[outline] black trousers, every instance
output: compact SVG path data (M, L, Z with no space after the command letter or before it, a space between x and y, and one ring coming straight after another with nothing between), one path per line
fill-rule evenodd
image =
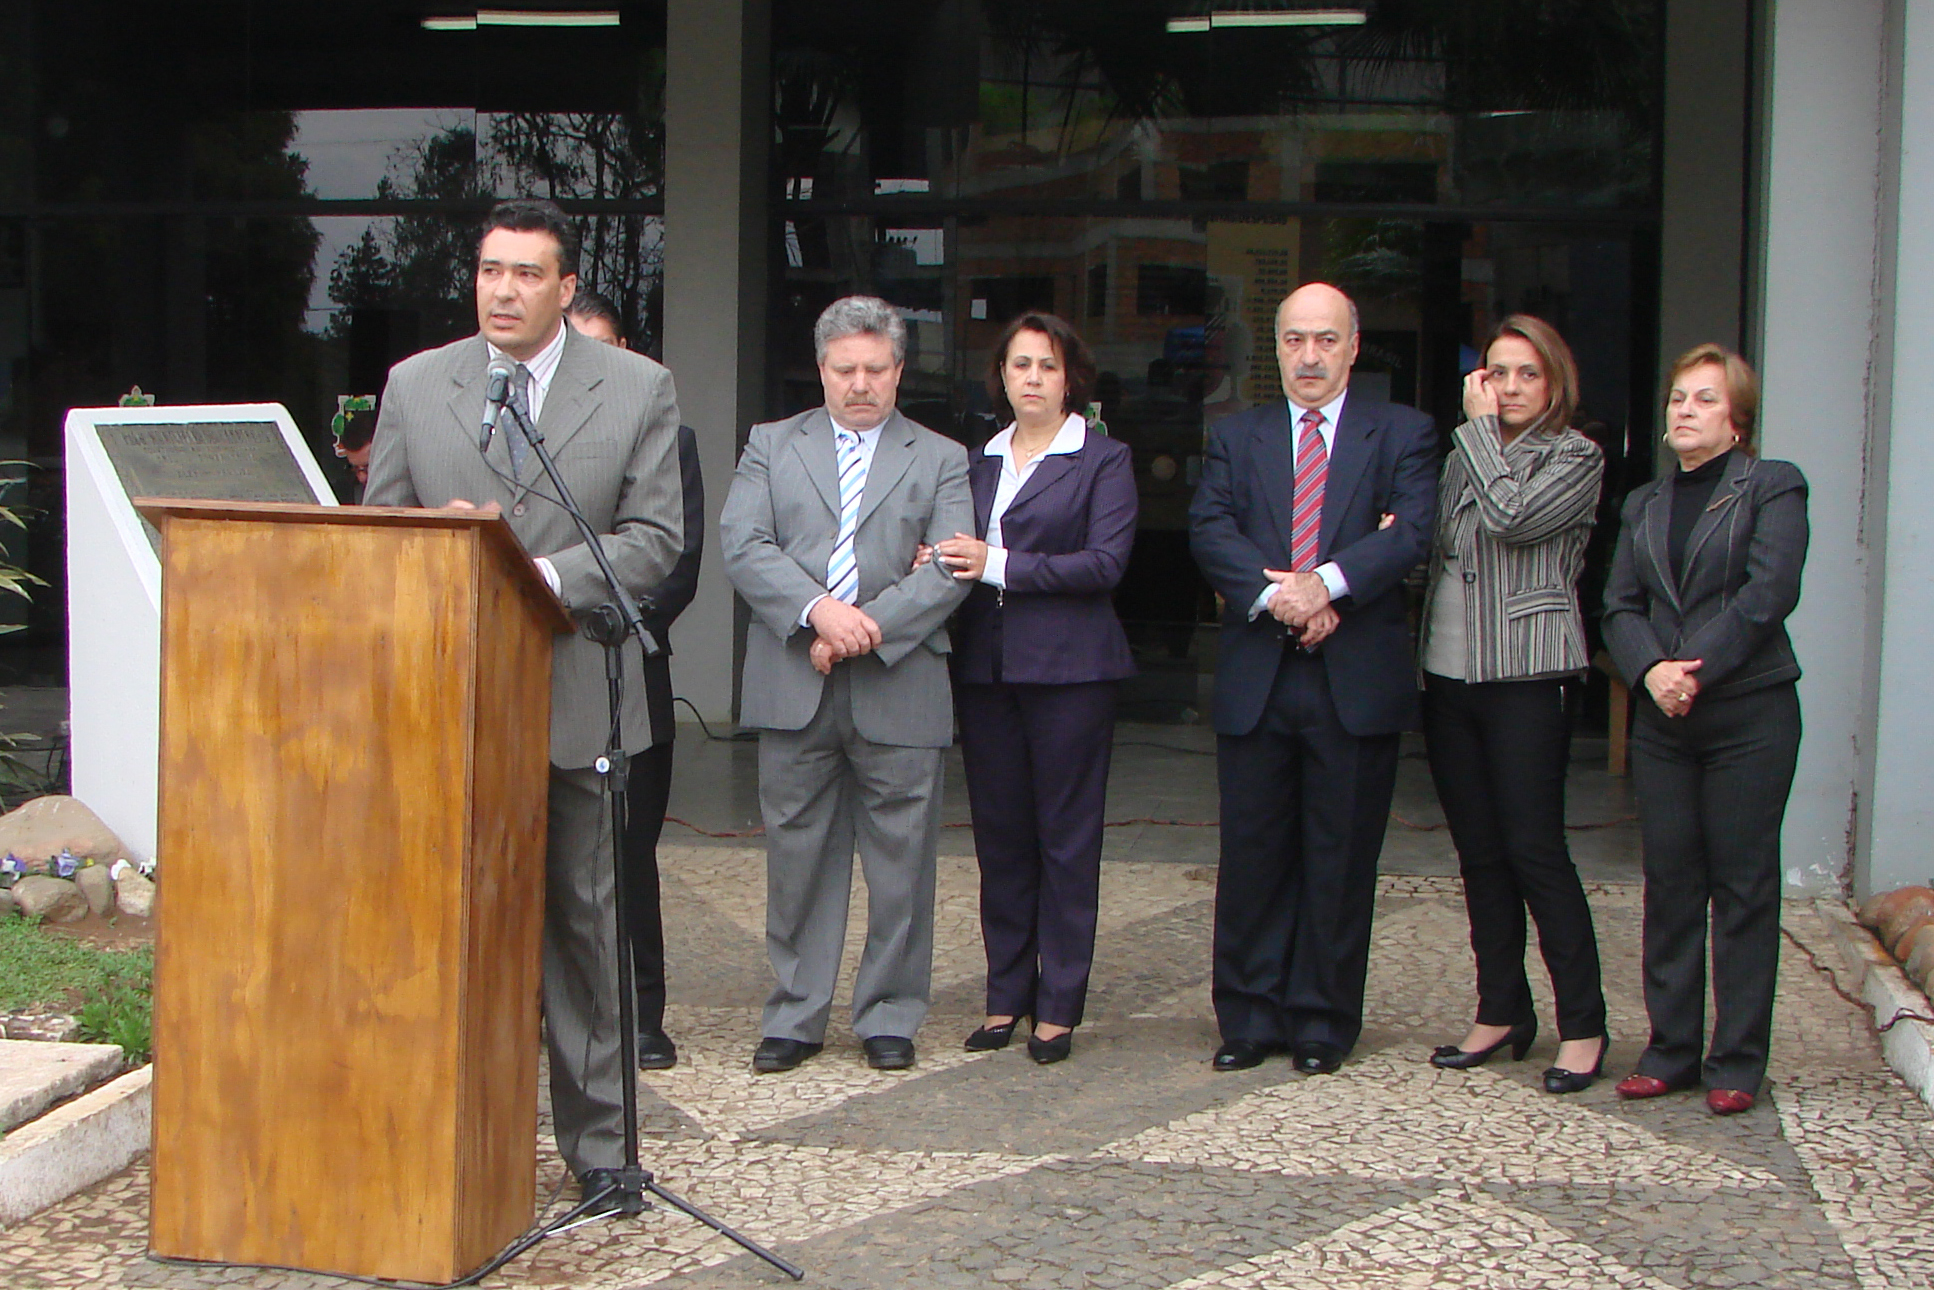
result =
M637 1021L640 1031L662 1030L666 996L665 956L659 878L656 849L664 824L672 778L674 744L670 739L630 756L627 783L627 822L625 843L627 925L633 958Z
M1571 732L1570 686L1558 679L1471 683L1426 673L1424 699L1425 738L1430 769L1460 863L1476 967L1478 1024L1511 1026L1534 1019L1534 1001L1525 971L1527 909L1537 927L1540 951L1552 980L1561 1039L1589 1039L1606 1033L1606 1011L1592 914L1565 841L1565 794Z
M1037 1022L1072 1027L1082 1023L1095 943L1106 788L1111 760L1117 685L1109 681L1065 684L957 684L957 713L981 882L981 920L988 964L986 1005L989 1015L1033 1015Z
M1215 908L1212 997L1222 1038L1270 1043L1322 1042L1350 1050L1360 1033L1378 862L1395 785L1399 735L1355 736L1340 724L1322 659L1286 647L1260 721L1251 733L1218 736L1221 851Z
M1779 942L1780 830L1795 771L1802 724L1796 690L1790 682L1732 697L1696 700L1686 718L1667 718L1641 689L1631 738L1632 772L1640 810L1645 876L1643 943L1645 995L1653 1033L1636 1071L1668 1081L1756 1093L1763 1081L1770 1045ZM1708 916L1710 920L1714 1022L1709 1048L1703 1045Z

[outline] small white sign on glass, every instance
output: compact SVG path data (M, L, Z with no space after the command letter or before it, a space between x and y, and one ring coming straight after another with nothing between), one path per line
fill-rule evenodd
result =
M66 418L67 555L71 768L73 792L112 828L138 860L152 859L156 842L161 576L158 536L130 505L134 496L336 504L334 493L288 412L279 404L74 408Z

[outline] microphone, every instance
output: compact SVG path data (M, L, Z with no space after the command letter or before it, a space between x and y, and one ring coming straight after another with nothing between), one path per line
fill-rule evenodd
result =
M479 443L480 453L487 453L497 425L510 395L510 386L515 366L509 359L500 356L492 359L487 369L486 406Z

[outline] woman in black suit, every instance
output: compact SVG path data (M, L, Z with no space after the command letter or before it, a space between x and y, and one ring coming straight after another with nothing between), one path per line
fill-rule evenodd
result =
M1111 755L1116 686L1135 669L1111 600L1132 548L1139 505L1127 446L1088 431L1083 416L1095 379L1095 364L1077 333L1057 316L1029 312L1009 325L995 346L987 384L997 406L1012 409L1013 422L972 455L969 468L978 530L939 542L935 555L961 579L978 582L960 611L950 659L981 882L981 917L988 962L987 1021L965 1041L970 1051L1004 1048L1022 1016L1035 1019L1028 1052L1039 1063L1059 1062L1071 1053L1071 1032L1082 1020L1096 929L1105 791Z
M1801 725L1795 682L1801 674L1783 623L1797 602L1808 539L1805 479L1793 464L1756 458L1753 440L1758 395L1756 377L1741 357L1716 345L1700 345L1673 367L1666 439L1679 458L1677 472L1634 491L1627 501L1605 597L1604 638L1616 665L1637 696L1630 753L1644 846L1645 892L1643 958L1651 1041L1617 1092L1628 1100L1656 1097L1703 1081L1713 1114L1750 1110L1763 1079L1770 1045L1779 931L1780 829L1795 770ZM1711 920L1714 1026L1709 1049L1703 1045L1707 914Z

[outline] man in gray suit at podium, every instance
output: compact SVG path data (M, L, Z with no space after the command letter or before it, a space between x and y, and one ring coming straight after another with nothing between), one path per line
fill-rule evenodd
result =
M974 529L963 447L903 417L894 406L906 348L906 325L890 305L870 297L848 297L829 306L815 323L814 342L826 404L787 420L753 426L720 518L727 576L752 609L743 675L740 723L760 730L760 795L768 848L767 948L776 979L752 1064L760 1073L792 1069L821 1050L842 954L855 844L867 883L870 923L852 999L853 1026L874 1069L905 1069L915 1062L913 1038L929 1002L942 750L953 740L945 620L969 589L934 560L914 567L919 548Z
M502 356L514 364L509 400L534 423L626 589L635 596L665 580L683 549L684 504L678 453L679 414L670 373L646 357L581 336L562 321L576 287L577 236L563 211L548 201L501 202L490 214L479 246L476 297L480 334L413 356L394 367L383 396L365 504L374 506L499 507L546 580L575 615L594 609L611 597L596 563L507 412L486 449L479 450L489 363ZM596 1173L624 1165L621 1081L633 1075L619 1032L610 815L593 762L604 752L609 721L603 648L580 634L557 637L553 658L543 989L555 1134L559 1152L589 1193L604 1183ZM622 748L635 754L668 736L652 731L639 650L626 642Z

